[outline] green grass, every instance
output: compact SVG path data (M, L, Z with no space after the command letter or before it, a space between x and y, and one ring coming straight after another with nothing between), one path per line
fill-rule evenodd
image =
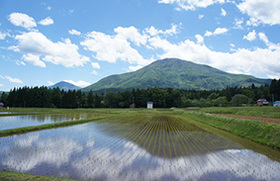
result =
M276 148L280 149L280 125L278 124L274 124L264 123L260 121L253 121L234 118L230 118L222 117L211 115L207 115L202 113L190 112L191 113L186 113L186 116L196 121L202 122L209 125L220 129L225 130L234 134L265 145Z
M278 107L274 107L270 106L268 107L218 107L202 108L197 110L197 111L206 113L225 114L230 114L248 116L264 117L271 118L280 118L280 108ZM186 110L188 110L187 108Z
M6 171L0 171L0 180L3 181L25 181L29 180L36 181L71 181L71 179L67 178L58 178L51 176L52 177L43 176L33 175L21 173Z

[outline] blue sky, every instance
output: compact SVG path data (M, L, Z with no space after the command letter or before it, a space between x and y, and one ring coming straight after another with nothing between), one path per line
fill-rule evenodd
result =
M261 78L280 78L280 0L202 0L198 1L188 0L66 0L55 1L51 0L0 0L0 90L8 91L14 87L51 85L60 81L65 80L78 86L85 87L109 75L133 71L149 64L156 60L166 58L179 58L201 64L206 64L230 73L236 73L249 74Z

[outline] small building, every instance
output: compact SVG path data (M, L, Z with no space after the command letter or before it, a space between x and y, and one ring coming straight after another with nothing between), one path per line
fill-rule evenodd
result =
M275 101L273 105L275 107L280 107L280 101Z
M147 109L153 109L153 102L147 102Z
M3 108L4 107L4 103L0 102L0 108Z
M266 99L262 98L264 99L260 99L257 101L257 105L262 106L268 106L269 104L269 103Z
M130 104L130 108L135 108L135 104L133 103L134 104Z

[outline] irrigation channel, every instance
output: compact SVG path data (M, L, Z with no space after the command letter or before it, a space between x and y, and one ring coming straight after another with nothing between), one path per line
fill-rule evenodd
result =
M251 149L246 148L246 141L239 143L198 126L190 122L185 117L173 115L150 114L139 113L67 127L52 129L5 137L0 137L0 169L40 175L62 177L68 177L74 179L99 180L280 180L280 159L273 160L269 156L273 151L268 148L265 155Z

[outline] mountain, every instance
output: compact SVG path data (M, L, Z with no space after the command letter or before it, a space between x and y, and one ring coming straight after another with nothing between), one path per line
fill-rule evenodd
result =
M76 90L81 88L79 87L74 85L68 82L63 81L59 82L51 86L48 87L51 88L51 89L59 87L60 89L64 89L65 91L72 90Z
M201 90L206 89L222 89L228 86L232 87L235 86L241 87L245 86L247 87L252 85L253 82L257 86L266 84L270 84L271 80L269 79L261 79L248 75L231 74L206 65L196 64L192 62L173 58L167 58L169 59L158 60L145 67L134 72L127 73L116 75L112 75L102 79L96 83L95 83L81 90L86 91L92 90L96 92L99 91L121 91L126 89L139 88L147 88L152 87L169 88L167 87L182 89L197 89Z

